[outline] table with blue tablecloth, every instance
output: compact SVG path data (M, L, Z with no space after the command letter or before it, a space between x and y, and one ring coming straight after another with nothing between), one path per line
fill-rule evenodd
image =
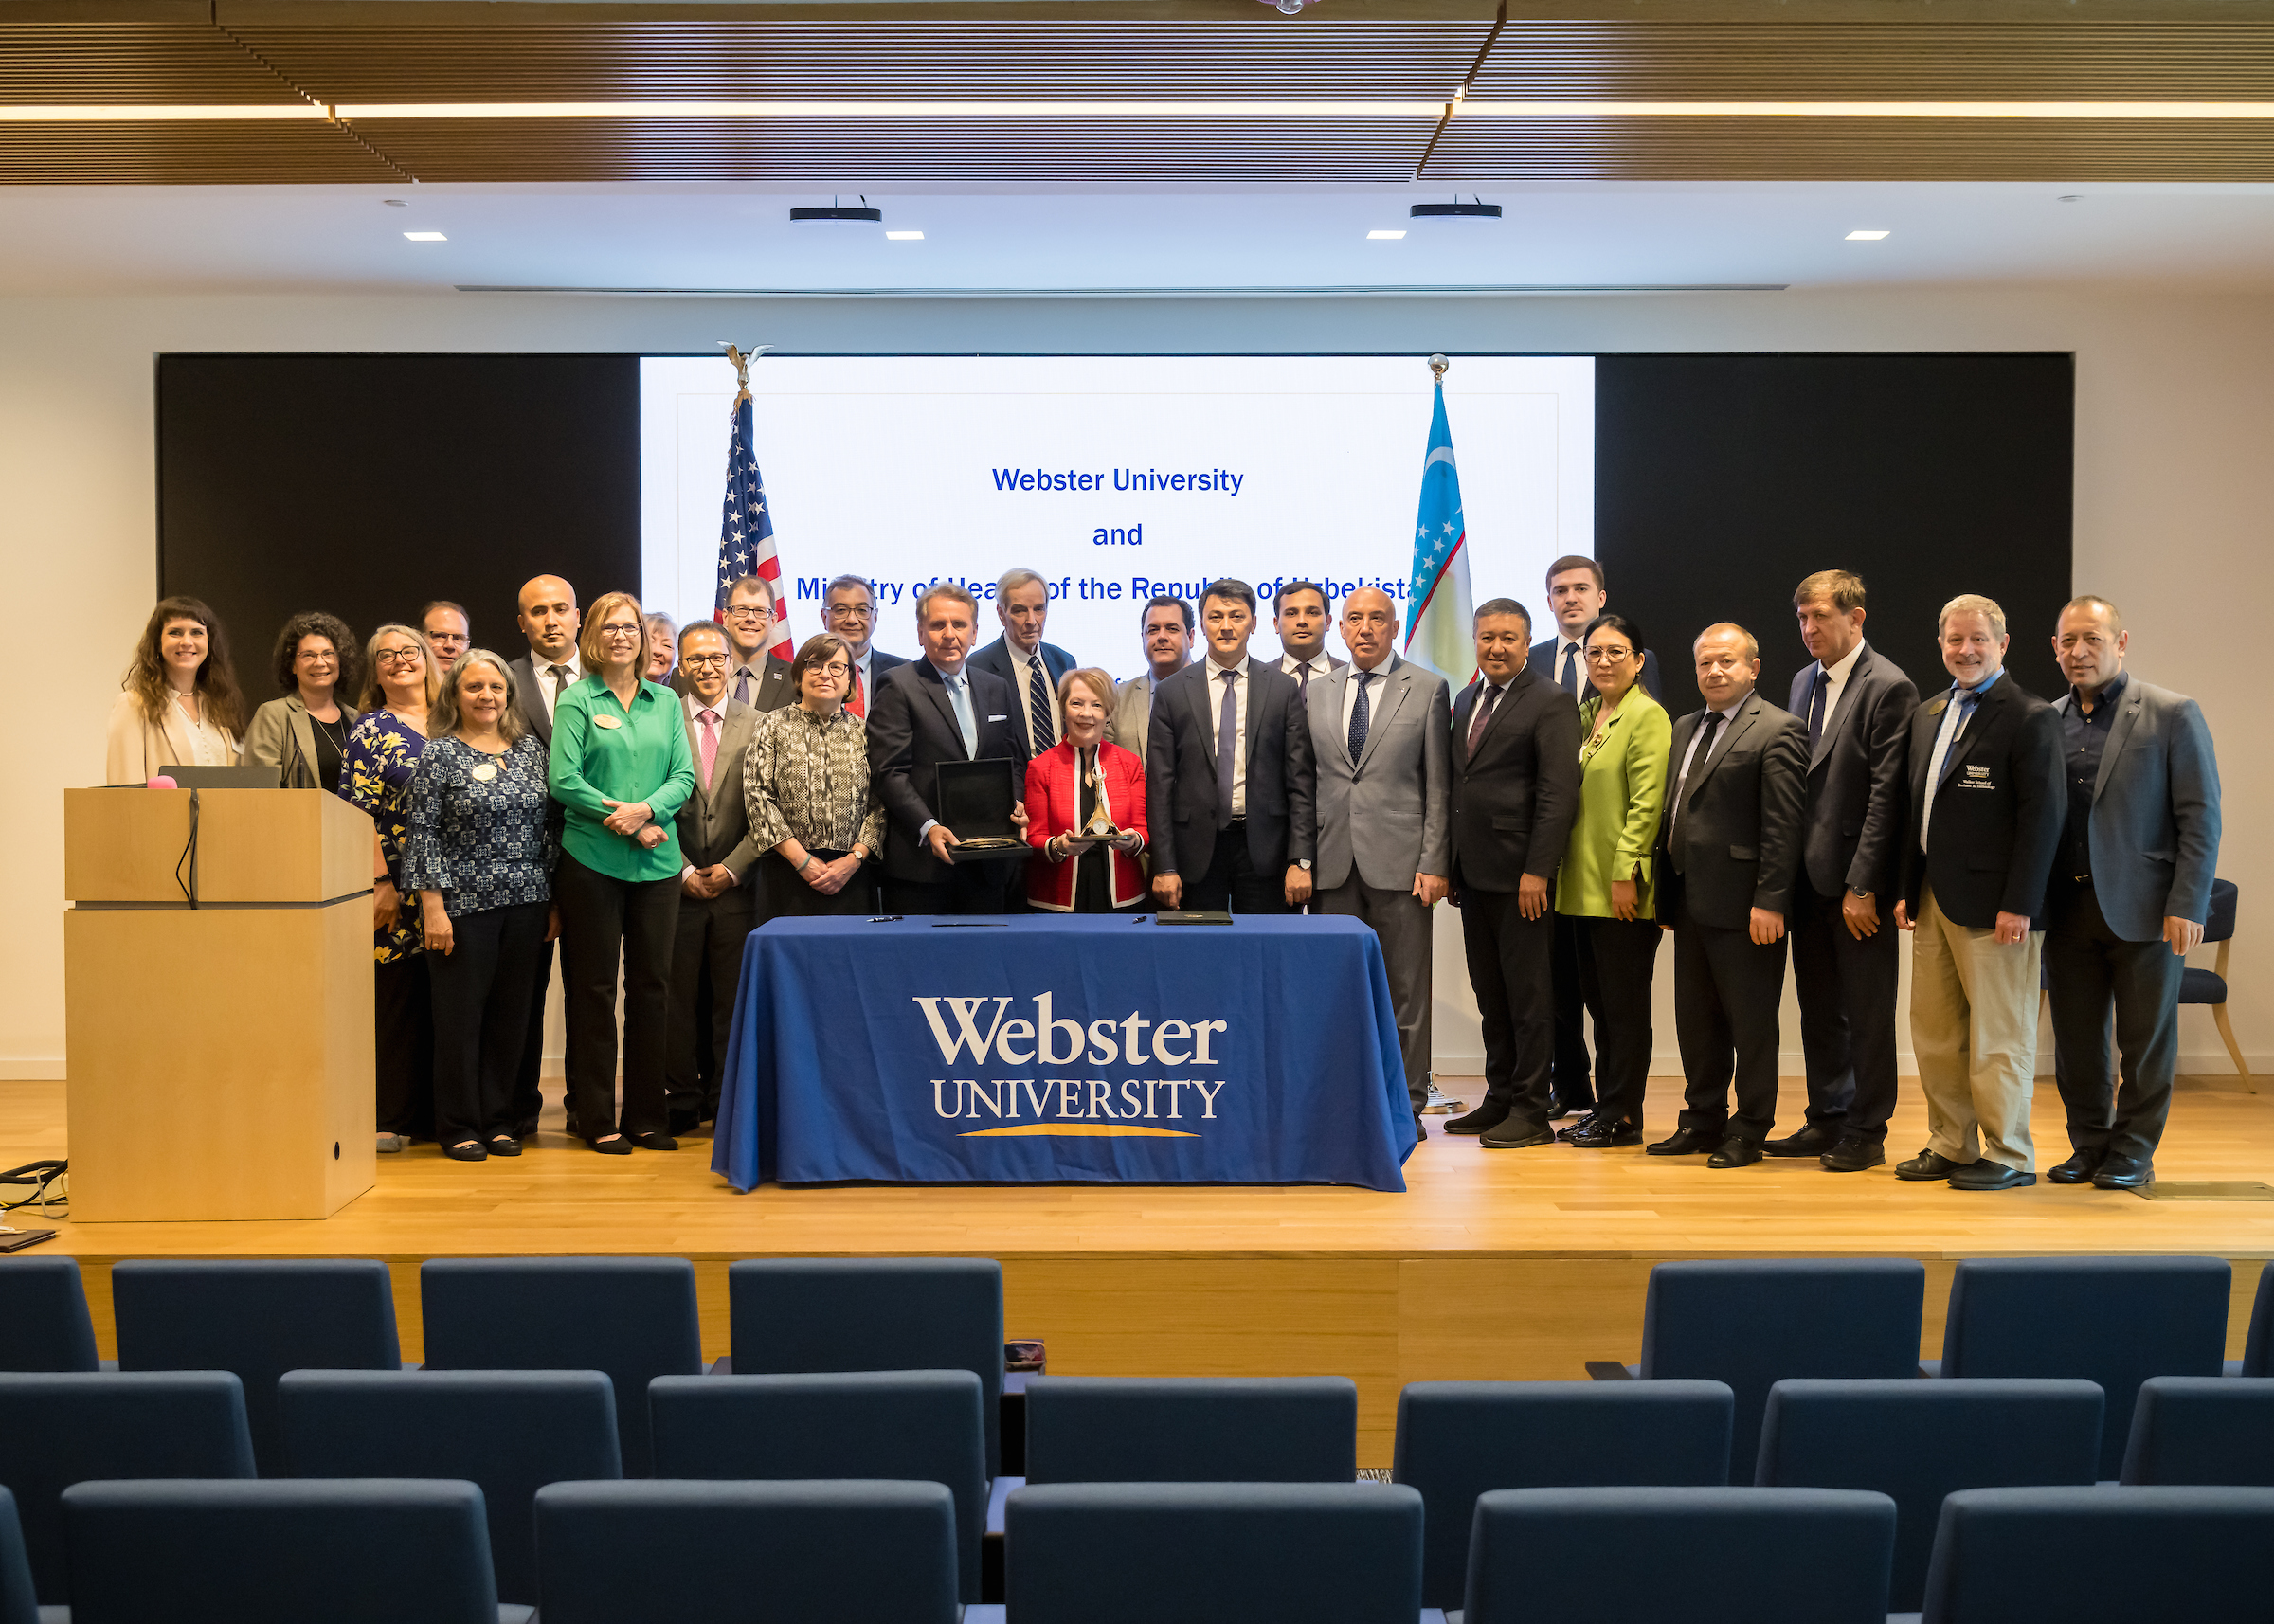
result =
M1023 915L993 921L777 919L749 936L718 1109L713 1165L741 1191L762 1182L1330 1182L1399 1192L1415 1134L1380 943L1364 925L1345 917L1241 916L1229 926L1162 926L1148 916Z

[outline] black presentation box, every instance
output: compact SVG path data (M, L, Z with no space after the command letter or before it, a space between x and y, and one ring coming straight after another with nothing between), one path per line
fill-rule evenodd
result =
M945 763L938 767L938 819L958 839L950 851L950 861L957 862L1024 860L1032 853L1010 817L1018 800L1018 764L1007 758Z

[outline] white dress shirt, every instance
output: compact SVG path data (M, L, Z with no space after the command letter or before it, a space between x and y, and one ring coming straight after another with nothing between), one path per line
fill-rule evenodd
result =
M1865 645L1861 639L1847 654L1828 668L1817 662L1817 669L1824 674L1826 680L1825 709L1819 737L1829 735L1838 713L1838 707L1855 665ZM1811 702L1803 699L1800 719L1805 729Z
M1363 671L1354 661L1346 670L1341 714L1342 727L1337 738L1346 756L1349 729L1359 692L1359 679L1363 675L1371 677L1366 687L1369 711L1369 734L1373 724L1379 717L1381 701L1385 686L1383 679L1397 669L1400 661L1394 649L1370 673Z
M1953 688L1940 722L1925 781L1925 803L1922 813L1920 848L1922 855L1928 851L1928 838L1933 808L1948 754L1959 736L1963 695L1970 693L1978 696L1986 694L2004 675L2002 668L1970 690Z
M1567 638L1559 632L1548 679L1559 688L1563 685L1562 674L1567 654L1574 659L1577 686L1576 698L1582 703L1592 694L1584 647L1579 640Z
M1063 738L1064 732L1056 692L1056 684L1042 658L1039 643L1030 655L1006 639L1005 643L1013 674L1011 681L1019 701L1026 736L1031 745L1035 739L1033 695L1034 672L1038 671L1049 711L1054 744Z
M1234 772L1231 813L1235 821L1245 816L1246 743L1252 659L1245 656L1236 667L1224 667L1211 656L1206 662L1212 750L1220 749L1220 723L1225 673L1228 669L1236 675L1232 685L1235 695L1235 725L1238 735L1233 749Z
M549 663L543 655L532 647L529 654L540 696L548 716L549 728L554 715L556 695L551 674L554 663L560 665L566 673L561 684L563 690L580 680L583 675L580 657L573 651L566 660Z
M1308 668L1313 680L1330 676L1333 669L1329 655L1322 648L1321 653L1307 661L1283 652L1278 668L1285 674L1296 678L1299 684L1303 681L1302 673Z

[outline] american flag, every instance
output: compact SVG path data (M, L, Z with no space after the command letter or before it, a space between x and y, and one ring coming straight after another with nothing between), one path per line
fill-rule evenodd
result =
M758 576L773 589L775 599L774 640L771 652L786 659L795 654L782 600L781 570L761 473L754 458L753 402L746 384L736 395L727 466L714 609L723 613L731 583L747 576Z

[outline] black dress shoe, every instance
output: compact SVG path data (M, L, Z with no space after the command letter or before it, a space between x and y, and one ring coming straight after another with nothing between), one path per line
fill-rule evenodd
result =
M632 1146L622 1134L614 1137L588 1141L591 1148L598 1153L627 1156L632 1153Z
M1567 1142L1579 1148L1604 1148L1641 1144L1643 1135L1639 1124L1608 1118L1598 1113L1583 1127L1569 1133Z
M1646 1148L1648 1154L1655 1156L1682 1156L1711 1153L1721 1146L1724 1135L1681 1127L1667 1139L1649 1145Z
M1709 1168L1728 1168L1749 1165L1759 1162L1762 1154L1760 1142L1739 1135L1731 1135L1724 1140L1719 1147L1707 1158L1706 1164Z
M1862 1171L1884 1164L1886 1159L1883 1146L1878 1142L1851 1135L1841 1138L1837 1145L1819 1158L1820 1164L1828 1170L1843 1173Z
M1995 1191L2034 1185L2037 1182L2036 1174L2008 1167L1986 1158L1954 1171L1947 1181L1951 1188L1975 1191Z
M450 1159L465 1162L479 1162L487 1159L489 1153L478 1141L442 1146L443 1154Z
M509 1133L497 1135L488 1142L487 1149L491 1155L502 1157L516 1157L522 1153L522 1146L518 1140Z
M1586 1130L1594 1124L1597 1113L1592 1110L1585 1112L1568 1126L1556 1130L1555 1136L1559 1141L1569 1142L1578 1134Z
M2138 1189L2152 1183L2154 1180L2152 1163L2126 1156L2110 1155L2092 1176L2093 1186L2103 1189Z
M1894 1171L1898 1179L1910 1182L1945 1181L1960 1167L1969 1164L1956 1163L1929 1149L1923 1149L1916 1158L1898 1164Z
M677 1140L668 1134L660 1132L623 1135L631 1144L645 1149L657 1151L675 1151L679 1147Z
M1442 1124L1442 1131L1451 1134L1481 1134L1498 1126L1509 1116L1508 1107L1489 1100L1477 1108L1460 1116L1452 1118Z
M1763 1153L1769 1157L1791 1158L1818 1157L1834 1149L1839 1137L1827 1128L1812 1124L1786 1138L1767 1141L1761 1146Z
M2073 1185L2092 1182L2102 1164L2103 1157L2094 1153L2080 1150L2047 1172L2046 1177L2048 1182Z
M1479 1137L1479 1145L1486 1148L1519 1148L1553 1145L1556 1141L1556 1134L1543 1124L1536 1124L1511 1115L1486 1131Z

